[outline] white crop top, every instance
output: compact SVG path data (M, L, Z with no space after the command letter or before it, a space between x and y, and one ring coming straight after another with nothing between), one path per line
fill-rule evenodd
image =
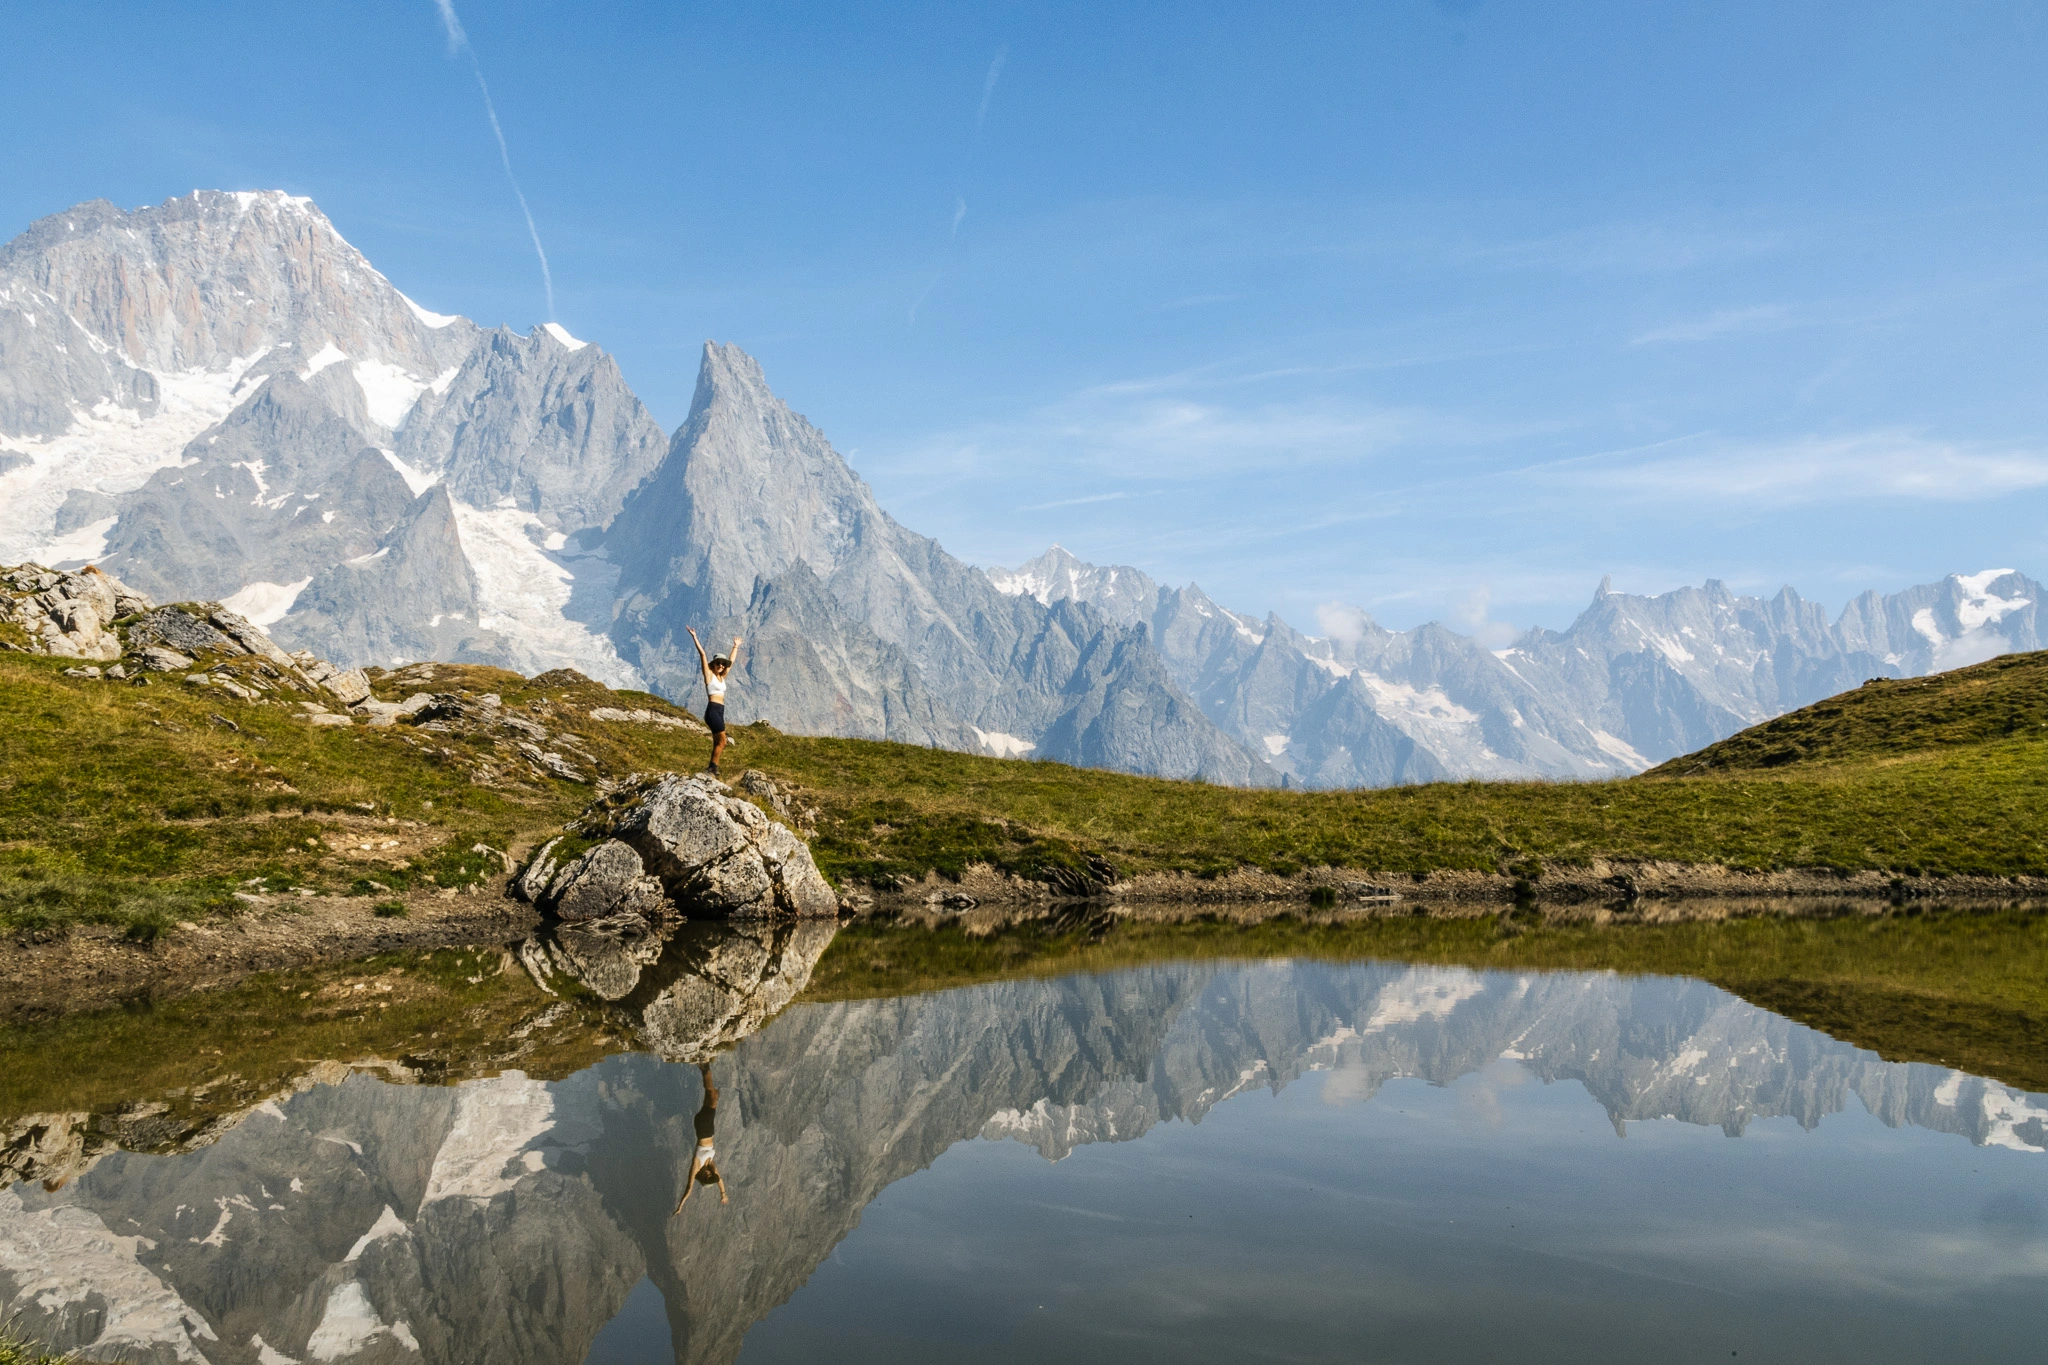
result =
M707 689L710 701L722 703L725 698L727 679L720 678L717 674L707 670L706 675Z

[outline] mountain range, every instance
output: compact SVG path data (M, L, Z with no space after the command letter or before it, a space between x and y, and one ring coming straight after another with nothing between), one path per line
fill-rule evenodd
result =
M1436 624L1392 633L1357 612L1333 612L1321 638L1223 608L1195 587L1163 588L1135 569L1086 566L1059 548L1015 571L978 569L895 521L822 433L775 396L756 360L734 346L706 343L689 418L664 434L605 351L549 322L525 335L422 309L377 272L310 201L276 192L197 192L130 212L98 200L42 219L0 250L0 562L100 563L157 600L219 600L293 647L362 667L428 658L539 670L563 666L690 705L702 699L690 626L713 647L745 635L732 713L798 731L884 739L1242 785L1377 785L1455 777L1602 777L1630 773L1866 679L1950 666L2041 643L2039 584L2004 569L1854 602L1835 623L1788 589L1769 601L1734 596L1717 583L1649 598L1602 592L1575 624L1494 651Z

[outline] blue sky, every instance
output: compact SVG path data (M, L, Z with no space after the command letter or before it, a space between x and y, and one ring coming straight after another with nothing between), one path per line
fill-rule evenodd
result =
M685 415L701 339L735 340L760 356L777 390L828 433L900 519L977 563L1015 563L1053 542L1312 627L1319 605L1357 602L1390 626L1441 618L1469 629L1566 623L1609 572L1619 588L1653 592L1711 577L1767 593L1788 582L1837 609L1848 596L1996 565L2048 574L2048 238L2048 7L2033 4L1535 3L1405 0L1342 4L471 4L458 9L552 269L556 319L609 349L665 426ZM8 1L10 133L0 144L0 235L85 198L149 204L194 188L282 188L311 196L384 273L426 307L526 329L547 316L540 269L464 53L452 52L434 2L47 6Z

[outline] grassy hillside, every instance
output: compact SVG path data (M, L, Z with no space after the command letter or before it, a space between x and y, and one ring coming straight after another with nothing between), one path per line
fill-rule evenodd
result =
M2048 651L2008 656L1929 677L1899 680L1881 679L1744 731L1696 753L1672 760L1652 771L1651 776L1686 776L1704 773L1781 768L1789 765L1889 758L1911 753L2048 737Z
M1248 865L1284 874L1321 863L1395 876L1458 868L1539 877L1544 867L1608 859L1996 875L2048 875L2048 727L2041 726L2040 654L1921 682L1874 686L1764 727L1640 779L1602 783L1456 783L1360 792L1246 791L873 742L784 736L762 725L738 729L727 775L751 765L796 788L797 806L816 809L819 866L842 886L988 863L1035 878L1103 856L1124 875L1165 870L1211 875ZM126 924L138 935L232 907L234 891L375 892L473 884L496 871L495 849L520 852L574 816L594 790L528 763L511 732L312 726L289 711L161 676L147 687L66 677L62 661L5 653L0 670L0 925L31 929L82 920ZM444 666L377 676L377 695L394 701L414 691L499 694L504 712L542 725L586 777L701 766L708 745L701 733L591 717L599 706L682 714L647 694L615 693L570 674L526 679L494 669ZM1714 755L1788 723L1800 746L1796 759L1742 766Z

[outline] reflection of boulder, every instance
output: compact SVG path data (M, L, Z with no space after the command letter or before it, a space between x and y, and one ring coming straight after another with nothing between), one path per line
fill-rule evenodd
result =
M664 896L689 915L717 917L830 917L838 912L838 899L817 869L807 843L714 777L667 774L641 787L601 798L579 822L586 832L612 836L557 871L552 856L555 842L543 847L514 884L516 891L565 921L630 913L653 918Z
M652 1052L669 1061L702 1062L761 1028L803 990L817 961L837 933L837 920L752 919L723 923L650 922L633 914L556 925L552 933L529 941L519 955L546 990L554 990L553 975L558 971L613 1005Z
M812 919L789 924L738 925L711 942L699 941L683 972L640 1007L640 1035L652 1051L669 1061L707 1062L714 1053L757 1031L806 986L813 968L836 933L836 923Z
M661 958L665 940L655 923L631 913L560 925L551 944L563 968L600 997L609 1001L620 1000L631 994L639 982L642 969Z

